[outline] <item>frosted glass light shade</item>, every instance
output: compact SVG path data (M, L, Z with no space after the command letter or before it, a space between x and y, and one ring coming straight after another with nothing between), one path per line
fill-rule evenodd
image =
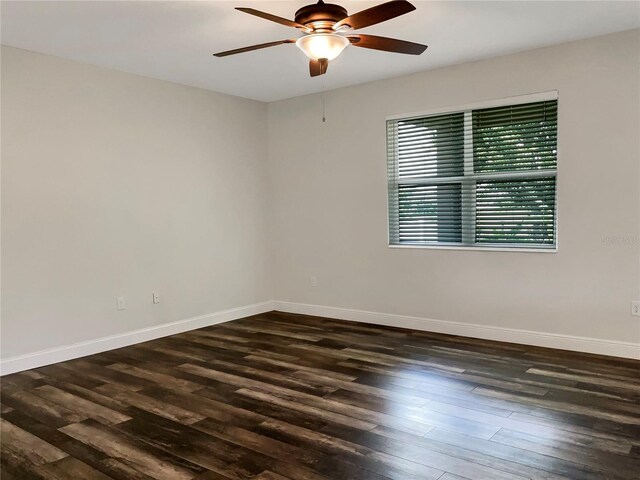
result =
M335 59L344 49L350 42L346 37L340 35L328 33L318 33L304 36L300 38L296 41L296 45L304 52L306 56L313 60L324 58L331 60Z

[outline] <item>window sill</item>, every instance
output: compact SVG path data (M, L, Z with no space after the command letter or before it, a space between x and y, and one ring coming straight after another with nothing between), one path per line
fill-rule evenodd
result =
M553 248L529 248L507 247L500 247L484 246L480 247L460 246L434 245L417 245L409 244L403 245L389 244L387 248L398 249L426 249L449 250L483 251L504 252L544 253L557 253L558 251L557 246Z

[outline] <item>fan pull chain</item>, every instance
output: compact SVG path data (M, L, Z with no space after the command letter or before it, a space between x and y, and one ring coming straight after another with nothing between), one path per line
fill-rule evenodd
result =
M325 84L324 79L323 77L322 84L322 97L321 95L322 101L322 122L324 123L326 122L325 111Z
M326 122L325 111L325 104L324 91L322 94L322 122L324 123Z

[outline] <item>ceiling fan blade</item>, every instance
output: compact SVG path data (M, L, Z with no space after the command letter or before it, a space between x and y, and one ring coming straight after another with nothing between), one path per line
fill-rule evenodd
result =
M214 56L219 57L223 57L255 50L266 48L283 44L291 43L295 43L297 41L294 39L287 39L285 40L275 41L241 48L222 52L216 53L215 52Z
M383 22L413 11L415 8L412 4L405 0L393 0L356 13L337 22L333 27L334 30L338 30L345 25L347 25L354 29L359 29Z
M347 37L353 46L390 52L416 55L420 55L427 49L426 45L390 38L371 35L360 34L358 35L349 35Z
M328 68L328 60L324 58L316 60L310 60L309 64L310 72L311 77L322 75L326 73Z
M287 26L296 28L301 29L305 31L312 31L304 25L298 23L279 16L274 15L251 8L240 7L236 7L236 11L237 10L268 20Z

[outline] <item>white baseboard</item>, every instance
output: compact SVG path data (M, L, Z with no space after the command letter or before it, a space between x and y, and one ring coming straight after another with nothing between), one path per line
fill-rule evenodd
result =
M60 347L53 348L28 354L11 357L0 360L0 375L5 375L98 353L196 329L274 310L272 301L264 302L226 310L173 322L137 330Z
M439 320L334 307L321 306L283 301L274 301L274 307L277 311L310 315L374 324L421 330L433 332L521 344L627 358L640 359L640 344L634 343L564 335L508 328Z
M489 326L359 310L306 304L282 301L268 301L240 307L97 339L8 358L0 360L0 375L5 375L123 347L151 340L274 310L290 313L297 313L373 324L390 326L499 341L605 355L635 359L640 359L640 344L583 337L547 333L501 327Z

